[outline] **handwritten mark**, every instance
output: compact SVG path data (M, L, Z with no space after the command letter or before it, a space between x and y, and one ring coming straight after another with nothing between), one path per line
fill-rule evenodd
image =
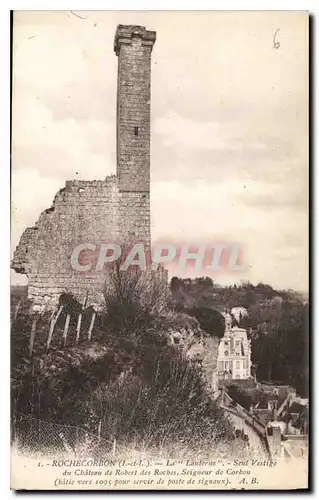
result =
M274 32L273 41L273 48L278 49L279 49L280 45L280 42L276 40L276 37L280 30L281 29L277 29L275 33Z
M33 35L35 36L28 37L27 40L29 40L34 38L38 35Z
M71 10L69 11L75 16L81 19L87 19L87 17L83 17L77 14Z

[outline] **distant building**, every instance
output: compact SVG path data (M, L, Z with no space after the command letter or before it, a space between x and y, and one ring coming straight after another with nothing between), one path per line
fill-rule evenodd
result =
M231 310L231 314L236 320L239 323L242 318L246 316L248 316L248 312L246 308L242 307L233 307Z
M237 327L232 327L232 318L229 313L225 313L225 332L219 343L217 366L218 376L219 379L251 379L251 351L250 342L247 337L247 330Z

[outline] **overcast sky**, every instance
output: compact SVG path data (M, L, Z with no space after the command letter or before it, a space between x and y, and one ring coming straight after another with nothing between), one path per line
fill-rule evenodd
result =
M116 172L116 104L117 58L113 50L113 39L117 24L141 24L158 33L152 56L151 206L152 207L152 240L201 241L211 244L221 240L243 244L249 271L244 275L224 275L215 278L221 283L248 279L254 283L262 281L279 288L293 288L304 291L308 289L308 93L308 20L306 12L82 12L19 12L14 17L13 89L12 246L16 245L24 229L33 225L43 210L51 206L55 193L70 179L99 179ZM13 272L13 283L21 282L21 278ZM280 47L274 47L275 32Z

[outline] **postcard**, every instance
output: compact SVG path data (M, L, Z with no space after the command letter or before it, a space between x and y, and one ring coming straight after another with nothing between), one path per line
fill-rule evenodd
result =
M11 489L22 490L308 490L309 378L308 192L309 134L309 12L298 11L65 11L15 11L13 15L12 67L11 308Z

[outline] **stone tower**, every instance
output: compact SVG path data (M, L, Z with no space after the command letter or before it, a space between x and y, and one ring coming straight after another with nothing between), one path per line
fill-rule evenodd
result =
M156 32L146 30L143 26L126 25L118 25L114 40L114 50L118 58L117 109L117 173L119 189L121 194L121 210L125 216L121 219L125 225L121 233L125 235L126 242L143 241L146 245L150 246L150 110L151 88L151 53L156 37Z
M60 189L54 198L53 205L42 213L34 226L25 230L15 251L11 267L17 272L28 275L28 297L32 302L34 310L42 310L56 306L62 293L72 293L81 303L88 293L89 303L97 307L103 303L103 290L108 266L97 266L100 258L104 259L103 248L107 243L115 242L121 244L143 243L145 249L150 248L151 239L150 230L150 103L151 53L157 34L140 26L130 26L118 25L113 46L118 59L117 119L117 175L107 177L103 180L77 180L67 181L64 188Z
M114 43L114 49L118 59L117 111L117 173L120 191L139 192L149 193L150 187L150 96L151 74L151 56L152 48L156 38L156 32L148 31L142 26L127 26L119 25L116 31Z

